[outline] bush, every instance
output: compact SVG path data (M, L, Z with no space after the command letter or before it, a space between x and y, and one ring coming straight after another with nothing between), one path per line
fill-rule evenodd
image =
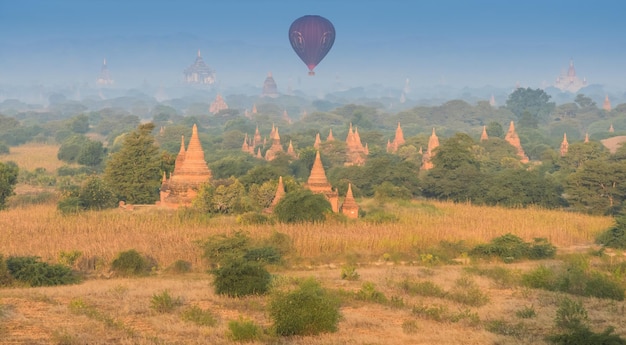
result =
M251 320L245 320L240 318L238 321L230 321L228 324L229 331L228 336L232 341L249 342L254 341L260 339L262 333L262 329Z
M413 282L408 280L404 280L399 286L407 293L411 295L416 295L432 297L445 297L446 293L443 288L430 281Z
M76 197L66 197L58 202L57 208L63 215L76 214L80 212L84 209L81 203L80 198Z
M181 316L184 321L192 322L200 326L206 326L211 327L217 325L217 320L209 310L204 310L198 306L194 305L184 310Z
M136 276L143 275L147 274L150 269L149 261L140 254L140 253L133 249L131 250L120 252L116 258L112 262L111 266L112 270L116 272L122 276Z
M255 212L247 212L242 214L237 217L237 223L245 225L262 225L267 224L271 225L274 224L274 220L269 216L261 213Z
M178 274L187 273L191 271L191 263L187 261L183 260L176 260L168 270L170 272Z
M356 292L355 296L357 300L367 301L384 304L388 301L385 295L381 292L375 289L375 285L370 282L365 282L360 290Z
M340 315L339 310L339 301L322 288L318 282L313 279L308 279L301 283L298 289L287 293L278 292L270 302L269 310L270 316L274 323L274 328L276 333L283 336L298 335L315 335L324 332L336 332Z
M2 255L0 255L0 287L4 287L11 286L13 282L13 278L7 264Z
M214 278L214 283L216 294L224 294L233 297L237 297L256 294L263 294L268 291L271 279L271 275L260 263L247 261L240 258L236 258L225 263L220 267L212 271Z
M62 285L73 284L79 282L79 278L73 273L71 269L63 265L51 265L40 261L39 257L29 256L31 257L8 257L6 264L11 275L16 280L25 283L32 287Z
M158 313L171 313L175 308L183 304L181 297L175 298L172 297L167 290L165 290L159 294L155 294L152 296L151 303L150 307Z
M526 306L521 309L517 310L516 313L515 313L518 318L522 318L526 319L528 318L532 318L536 316L536 312L534 308L535 307L531 305L530 307Z
M596 243L604 245L604 246L619 249L626 249L626 216L622 215L616 219L616 224L611 228L605 231L598 235L596 239Z
M347 265L347 266L342 267L341 274L341 279L344 280L355 281L359 279L360 277L359 273L356 271L356 267L351 265Z
M531 259L541 259L554 257L556 253L556 248L545 239L541 238L536 238L532 244L524 242L522 239L512 234L507 234L500 237L495 238L488 244L482 244L475 247L468 253L472 256L481 257L497 257L508 263L526 258Z
M315 223L324 222L326 218L326 214L332 212L331 205L323 194L316 194L308 190L302 190L294 191L286 194L278 203L275 207L273 211L280 223L296 223L313 222Z
M364 221L368 223L376 224L395 223L399 221L399 217L394 214L386 212L382 210L375 210L367 213L363 218Z
M0 155L9 154L10 152L9 146L2 142L0 142Z

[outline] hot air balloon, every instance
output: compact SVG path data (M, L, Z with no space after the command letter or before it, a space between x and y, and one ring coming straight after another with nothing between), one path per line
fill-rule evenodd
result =
M325 18L317 15L306 15L295 20L291 25L289 29L289 39L292 47L296 53L307 66L309 69L309 75L315 75L314 69L327 54L333 45L335 38L335 30L333 24Z

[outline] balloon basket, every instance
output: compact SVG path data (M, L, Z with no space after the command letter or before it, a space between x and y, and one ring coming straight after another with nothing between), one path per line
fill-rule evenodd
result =
M308 74L310 76L314 76L315 74L315 72L313 71L309 71Z

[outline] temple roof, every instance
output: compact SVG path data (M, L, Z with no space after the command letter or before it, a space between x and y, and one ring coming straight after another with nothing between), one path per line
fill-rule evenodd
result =
M274 198L272 201L271 205L272 207L276 205L282 198L285 194L285 190L283 182L282 176L279 176L279 180Z
M311 170L311 173L308 179L307 184L310 189L315 192L328 190L329 192L332 188L327 179L321 160L319 151L317 151L314 163Z
M313 148L319 149L319 147L321 143L320 135L319 132L316 135L315 140L313 146L315 147Z
M561 156L565 156L567 154L569 146L567 139L566 133L564 133L563 140L560 147L560 154Z
M517 151L517 155L519 156L522 163L527 163L529 160L527 156L525 154L523 149L521 145L520 139L515 130L514 121L512 121L511 120L509 129L505 137L505 140L514 147L515 147Z
M201 55L200 50L198 50L196 59L194 63L183 71L186 77L186 82L191 83L209 84L213 84L215 80L215 74L213 70L205 63Z
M485 141L489 139L488 136L486 129L486 126L483 126L483 130L481 134L480 141Z
M277 86L275 81L272 76L272 72L269 72L264 82L263 87L262 96L265 97L271 97L273 98L278 96Z
M326 140L328 141L332 141L335 140L332 132L332 127L329 131L329 134Z

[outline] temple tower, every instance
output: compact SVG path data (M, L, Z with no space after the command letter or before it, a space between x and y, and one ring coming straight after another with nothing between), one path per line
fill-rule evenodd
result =
M306 187L314 193L323 194L330 203L333 212L337 213L339 209L338 206L338 193L332 187L326 178L325 171L322 164L319 151L317 151L314 163L312 167L310 175L307 182Z
M192 135L186 150L184 144L184 138L181 139L181 148L175 162L174 172L171 174L170 178L163 181L160 191L160 205L168 207L176 208L180 206L190 206L193 198L197 195L197 191L201 185L210 181L212 174L204 158L204 153L199 139L196 125L194 124L192 131Z
M351 123L349 129L346 139L346 150L347 156L346 165L363 165L365 162L365 156L367 156L367 150L363 145L361 141L360 136L358 132L358 128L353 128Z
M514 121L512 121L511 120L509 129L505 137L505 140L514 147L515 147L517 151L517 155L520 157L520 161L523 163L528 163L529 161L528 157L526 156L524 151L521 145L519 137L516 132L515 130Z
M285 190L283 182L282 176L279 176L279 181L277 187L276 192L271 204L271 208L273 209L284 196L285 194Z
M318 133L317 132L313 146L314 148L319 149L321 143L320 134Z
M278 130L278 128L274 127L273 130L272 144L270 148L266 151L265 158L268 161L275 159L279 151L280 152L284 152L282 146L280 142L280 136Z
M273 77L271 72L268 72L268 74L263 84L262 97L268 97L275 98L279 96L276 83Z
M104 59L103 60L103 65L102 65L99 77L96 81L97 84L102 86L106 85L110 85L114 84L114 80L111 78L110 73L108 69L106 58Z
M228 109L228 106L223 98L220 94L217 94L215 99L211 104L209 108L209 111L214 114L216 114L222 110L224 110Z
M481 134L480 140L481 142L484 141L488 140L488 135L486 130L486 126L483 126L483 130Z
M335 140L335 139L332 132L332 128L329 130L329 134L326 140L327 142Z
M429 170L433 168L432 158L435 154L434 150L439 146L439 140L433 127L431 135L429 138L428 146L426 151L423 155L422 164L422 170Z
M404 140L403 132L401 127L400 122L398 122L398 126L396 129L395 136L393 142L388 142L387 152L393 153L397 152L398 148L405 143L405 138Z
M605 99L603 104L603 108L606 112L610 112L611 110L611 103L607 94L605 97Z
M349 183L348 189L343 203L341 208L341 212L349 218L355 219L358 218L359 208L359 207L355 200L353 196L351 187L351 183Z
M201 55L200 50L198 50L196 59L194 63L186 69L184 71L185 82L189 84L213 84L215 81L215 74L213 70L205 63Z
M563 140L560 147L560 153L561 157L565 156L567 154L569 146L566 135L566 133L564 133Z

